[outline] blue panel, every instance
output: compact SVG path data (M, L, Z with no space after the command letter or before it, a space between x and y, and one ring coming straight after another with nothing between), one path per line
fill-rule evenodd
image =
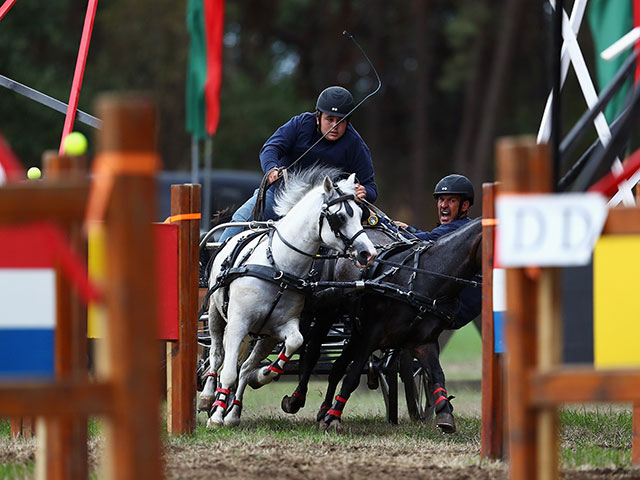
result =
M53 378L54 374L54 329L0 329L0 379L39 378Z
M493 311L494 319L494 353L506 353L505 328L505 320L506 316L504 311Z

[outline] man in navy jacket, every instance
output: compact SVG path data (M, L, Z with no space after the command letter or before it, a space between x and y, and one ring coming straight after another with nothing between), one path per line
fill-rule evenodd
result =
M434 241L446 234L450 233L463 226L471 220L468 216L468 211L474 202L474 191L472 183L463 175L451 174L440 180L435 187L433 195L437 202L439 225L431 231L423 231L410 227L406 228L420 239ZM481 288L468 286L463 289L458 297L459 301L455 310L453 322L449 329L458 329L470 322L480 314L482 305Z
M283 169L301 170L315 164L325 165L337 168L347 173L355 173L359 183L356 186L356 198L374 202L377 197L377 187L374 180L374 171L369 149L347 117L354 107L354 101L350 92L343 87L333 86L324 90L318 97L314 113L306 112L292 118L278 129L264 144L259 155L262 168L266 175L268 184L272 184L282 176ZM250 220L257 200L258 189L253 196L234 213L231 221L240 222ZM263 220L277 218L273 210L274 188L269 188L266 193L266 197ZM240 232L242 228L227 228L219 240L222 241Z

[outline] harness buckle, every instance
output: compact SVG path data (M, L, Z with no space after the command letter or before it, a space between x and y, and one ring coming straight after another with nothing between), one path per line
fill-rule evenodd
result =
M365 281L361 280L357 280L359 281L355 281L355 289L358 290L363 290L365 287Z
M278 280L284 277L284 272L282 271L278 271L274 277L273 276L273 280Z

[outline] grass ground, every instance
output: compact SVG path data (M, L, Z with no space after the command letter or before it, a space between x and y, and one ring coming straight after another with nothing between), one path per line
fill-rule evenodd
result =
M442 353L443 368L451 385L449 391L456 396L454 403L458 433L444 436L431 424L417 424L409 420L404 402L400 401L400 422L397 427L386 423L384 402L380 391L368 390L364 381L348 402L344 415L345 433L341 435L324 433L315 427L315 415L324 395L325 380L317 377L311 384L306 407L294 416L283 413L279 404L283 395L292 393L295 384L291 376L258 390L247 389L242 425L235 429L206 430L206 414L199 414L197 431L192 435L165 439L166 478L210 478L222 472L232 478L290 479L309 478L337 479L342 478L371 479L393 477L412 479L446 476L451 479L504 479L508 475L505 462L484 460L479 457L480 435L480 391L473 387L480 378L480 337L472 325L457 331ZM640 471L631 468L631 410L629 405L582 405L561 410L562 438L561 460L565 478L584 480L640 478ZM0 420L0 479L32 478L35 441L10 441L8 422ZM100 442L99 428L94 420L90 428L92 459Z

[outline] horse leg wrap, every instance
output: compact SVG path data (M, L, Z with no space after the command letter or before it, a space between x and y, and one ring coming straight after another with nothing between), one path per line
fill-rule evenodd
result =
M284 365L289 361L291 357L287 357L284 353L284 351L281 351L277 358L272 364L267 367L267 369L279 375L284 374Z
M229 408L234 408L232 407L237 406L240 413L242 410L242 402L236 399L234 399L231 404L231 407Z
M436 413L440 411L448 404L453 412L453 405L451 404L451 400L456 397L452 396L454 395L447 396L446 388L441 387L437 387L433 393L434 397L440 394L435 401L434 408Z
M205 374L205 383L208 378L208 377L212 377L214 382L214 384L217 388L217 383L218 375L215 373L210 373L210 372Z
M328 405L322 404L317 414L316 419L319 422L323 421L326 415L326 414L330 407Z
M325 414L329 417L333 416L338 418L336 419L340 419L343 412L344 407L348 399L340 396L336 394L335 401L333 407Z
M217 407L222 407L223 411L227 409L227 404L226 404L228 396L230 392L228 389L217 388L216 390L217 394L216 400L214 404L213 405L213 410Z

